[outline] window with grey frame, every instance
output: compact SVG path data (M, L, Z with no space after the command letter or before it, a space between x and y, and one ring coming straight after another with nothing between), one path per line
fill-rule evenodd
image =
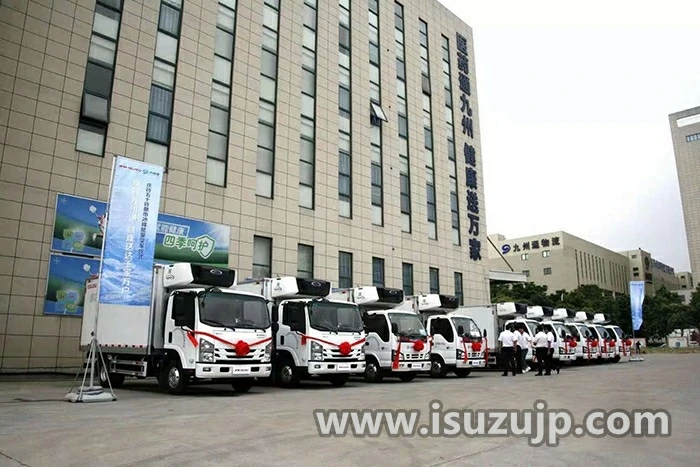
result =
M314 247L310 245L298 244L297 277L308 279L313 279L314 261Z
M279 0L264 0L263 7L263 16L261 62L259 95L258 135L256 165L256 195L265 198L274 198L274 182L276 131L276 110L277 88L278 58L279 26L280 4Z
M409 263L402 263L402 284L405 297L406 296L410 296L414 294L413 264Z
M212 83L211 100L207 155L207 163L205 177L207 183L220 186L226 186L227 178L231 99L232 66L233 60L236 17L236 0L219 0L215 35L214 68Z
M437 240L437 219L435 165L433 149L432 120L431 92L429 85L430 79L429 62L428 39L428 26L426 22L421 19L419 22L419 26L421 69L421 77L423 84L423 94L422 98L423 104L423 125L426 179L426 192L428 236L431 239Z
M456 272L454 274L454 284L455 296L457 297L459 306L464 306L463 280L463 276L462 273Z
M299 206L309 209L315 209L315 136L316 122L315 118L316 96L316 61L317 39L317 23L318 17L317 0L304 0L303 11L303 17L301 99L301 124L299 170Z
M442 35L443 73L443 81L445 101L445 120L447 128L448 165L449 169L450 200L452 239L453 244L459 246L461 242L459 203L456 151L455 142L455 134L453 116L453 105L451 75L451 65L449 39Z
M352 145L351 140L352 128L351 117L352 113L351 98L352 87L351 82L351 9L350 0L339 0L339 85L338 89L339 101L339 158L338 191L339 201L338 210L340 217L352 218Z
M408 122L406 81L404 15L404 9L402 4L394 2L395 39L397 80L397 94L399 150L400 206L402 232L411 233L412 229L412 216L410 186L411 187L409 146L408 141Z
M339 276L339 288L353 288L353 257L352 253L340 251L339 254L338 264Z
M252 274L254 278L262 278L271 277L272 255L272 239L268 237L258 236L254 236L253 255Z
M440 294L439 273L439 269L430 267L429 270L429 285L431 294Z
M183 0L161 0L157 32L153 74L149 103L144 160L168 168L172 126L172 119L174 103L174 92L176 85L176 71L179 53L179 41L182 22Z
M379 22L379 5L378 0L368 0L369 36L370 102L370 119L371 173L371 193L372 225L384 226L383 205L383 165L382 142L382 132L381 121L386 119L381 108L381 72Z
M123 0L100 0L96 2L84 81L76 144L77 151L99 156L104 156L107 131L110 119L111 100L117 49L121 23Z
M372 274L373 286L378 287L385 287L385 262L383 258L372 257Z

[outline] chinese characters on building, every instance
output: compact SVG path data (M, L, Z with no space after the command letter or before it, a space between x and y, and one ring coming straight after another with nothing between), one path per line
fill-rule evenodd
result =
M502 245L501 250L502 254L506 254L510 252L517 252L533 250L537 250L541 248L547 248L551 246L561 246L560 237L555 236L550 238L544 238L537 240L533 240L520 243L515 243L511 245L507 244Z
M459 33L456 34L458 75L462 118L461 117L462 133L468 140L464 142L463 149L466 164L467 206L469 225L469 251L470 259L477 261L481 260L481 243L479 239L480 219L480 214L478 190L477 163L476 149L474 145L474 132L473 111L470 105L471 87L469 73L469 56L467 39Z

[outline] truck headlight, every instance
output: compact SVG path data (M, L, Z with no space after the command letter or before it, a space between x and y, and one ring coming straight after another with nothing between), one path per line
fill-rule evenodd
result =
M313 341L311 343L311 355L310 360L313 361L323 361L323 347L320 343Z
M359 353L358 360L363 361L361 360L365 360L365 348L366 347L362 346L360 351Z
M270 343L266 345L263 358L263 361L268 362L271 360L272 343Z
M464 353L462 349L456 349L456 357L457 359L461 359L464 358Z
M201 362L212 363L215 361L214 356L214 352L215 348L213 343L205 339L200 339L199 346L199 359Z

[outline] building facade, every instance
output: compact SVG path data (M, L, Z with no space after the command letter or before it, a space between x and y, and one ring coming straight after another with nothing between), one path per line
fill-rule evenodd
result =
M676 274L678 278L679 282L679 288L682 290L695 290L695 286L692 273L688 271L678 272Z
M647 291L654 291L664 287L670 290L676 290L680 289L680 281L673 268L653 258L650 253L640 249L626 251L620 253L628 257L630 269L630 281L645 281Z
M669 115L669 119L678 177L687 238L691 272L696 272L700 270L700 125L700 106Z
M75 315L77 301L65 302L66 294L52 296L56 306L47 314L51 274L60 272L59 261L85 251L83 233L61 228L55 212L58 197L68 195L84 198L95 218L96 205L107 200L113 157L119 155L164 165L166 171L159 212L190 222L205 221L230 229L224 259L240 276L297 275L326 279L341 287L372 284L403 288L407 293L438 292L457 295L466 303L487 303L489 295L483 182L472 30L435 0L376 1L358 0L224 0L201 2L185 0L17 0L0 2L0 222L2 277L0 281L0 372L68 370L80 365L79 338L82 319ZM179 248L192 246L183 227L164 223L158 228Z

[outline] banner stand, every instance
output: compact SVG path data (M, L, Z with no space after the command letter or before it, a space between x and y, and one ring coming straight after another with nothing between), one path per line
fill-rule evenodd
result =
M630 291L630 305L632 317L632 335L635 349L629 360L631 362L640 362L644 361L640 353L637 349L637 343L635 336L635 331L640 329L643 322L643 305L645 293L645 281L629 281Z

